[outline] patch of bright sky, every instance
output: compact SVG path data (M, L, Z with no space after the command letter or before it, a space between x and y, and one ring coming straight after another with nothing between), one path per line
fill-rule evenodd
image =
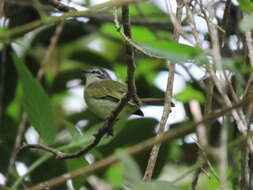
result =
M92 6L103 3L109 1L107 0L91 0L90 3L91 7Z
M29 127L26 131L25 136L26 142L29 144L34 144L38 143L39 139L39 135L36 130L32 127Z
M239 40L237 36L235 35L230 35L229 38L229 48L232 50L237 50L241 48L242 48L243 45L241 41L238 43L238 39ZM239 48L238 46L239 44Z
M185 63L184 65L187 69L192 75L196 80L202 80L205 75L205 71L199 67L194 64L189 63ZM180 73L180 76L184 76L182 77L187 81L189 81L191 79L189 75L186 71L184 67L181 65L177 65L176 68L177 73Z
M182 103L178 102L174 100L172 101L175 103L175 107L172 108L172 111L169 116L168 123L166 124L171 124L176 123L182 121L186 118L186 114ZM147 117L149 117L154 118L158 120L160 120L163 112L163 107L161 106L148 106L141 108L146 118Z
M1 172L0 174L0 184L4 185L6 182L6 178Z
M103 44L100 39L95 39L93 40L87 44L88 48L89 48L96 51L100 51L104 50L103 45Z
M9 23L9 19L7 19L3 17L1 18L0 19L0 27L5 28L7 27Z
M193 17L195 21L197 30L202 33L208 33L208 27L206 22L205 19L199 16L195 15L193 15Z
M22 176L27 173L28 169L26 165L22 162L18 161L15 162L16 169L18 173L19 176Z
M79 129L82 128L83 128L87 125L88 121L89 120L81 120L77 122L75 126L79 128Z
M167 83L168 73L167 71L161 71L161 73L160 71L154 81L156 86L160 89L165 92L166 90ZM173 93L177 93L183 90L185 86L185 81L183 77L177 74L175 74L174 82L173 87Z
M172 11L174 15L176 13L176 9L177 5L176 0L151 0L151 2L152 2L163 11L166 13L168 13L168 7L169 5L169 10L173 10Z
M64 100L62 104L64 108L67 113L80 112L84 110L86 106L85 101L84 103L83 93L84 87L80 85L73 87L68 90L69 96L66 98Z
M198 140L197 139L196 133L191 133L187 135L184 137L184 142L187 143L194 143Z
M87 153L89 154L85 154L85 156L84 156L86 161L90 164L94 163L95 159L95 157L91 154Z

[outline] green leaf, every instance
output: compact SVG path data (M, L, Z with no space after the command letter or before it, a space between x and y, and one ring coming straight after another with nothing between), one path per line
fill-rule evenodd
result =
M0 27L0 34L3 35L7 33L9 31L4 28L5 27Z
M32 75L29 71L25 65L22 60L15 56L13 56L16 68L19 75L20 80L22 87L24 96L23 101L24 108L28 115L29 120L31 124L38 132L41 138L44 140L45 144L50 144L53 142L56 135L57 128L56 127L56 121L54 113L48 96L39 83Z
M134 184L132 190L159 190L157 189L162 190L179 190L179 187L174 186L172 183L165 181L151 181L145 182L141 181L138 183Z
M66 164L68 170L67 172L73 171L78 169L83 168L88 165L88 162L84 159L82 158L84 157L80 157L80 158L73 159L69 159L65 160L65 164ZM81 176L81 177L73 179L72 178L73 185L75 189L80 189L80 188L83 184L83 182L85 178L85 176Z
M189 102L189 101L194 99L199 101L200 103L204 103L205 99L204 95L199 91L195 89L189 85L187 85L183 91L178 93L172 97L176 98L175 99L184 103Z
M123 177L123 168L119 166L121 165L119 164L115 164L108 168L108 170L107 170L105 175L106 181L108 181L112 186L113 184L113 188L117 189L121 188L124 180Z
M240 4L240 8L245 12L249 12L253 11L253 2L252 4L251 0L238 0L239 4Z
M159 56L165 57L165 58L179 63L182 62L192 59L196 58L201 55L201 51L202 52L199 48L195 48L191 46L186 45L177 43L178 42L166 41L161 41L155 40L157 41L143 42L138 43L142 48L149 52Z
M245 13L244 17L240 23L240 28L243 32L247 32L253 30L253 13L246 15Z
M158 40L154 34L149 30L144 27L142 27L132 26L132 38L133 42L148 52L152 53L159 56L164 57L172 61L178 62L182 62L191 59L196 58L196 57L201 55L202 52L201 49L190 46L184 44L180 44L176 42L165 40ZM112 24L104 24L102 27L102 32L103 32L108 35L110 35L118 39L123 39L123 37L116 30L114 25Z
M117 150L115 155L119 157L121 162L123 166L123 171L124 181L125 185L130 186L140 180L141 180L141 176L142 177L140 169L135 161L123 151L121 150Z
M221 65L222 64L225 68L226 69L239 74L237 76L241 75L241 73L245 74L249 74L253 72L253 68L245 63L243 57L237 56L235 56L231 59L225 58L227 59L222 59Z
M156 20L154 19L161 21L161 20L165 20L167 21L168 19L165 13L158 8L154 3L150 2L146 2L144 3L140 3L137 9L137 6L133 4L131 5L130 6L130 12L131 16L139 18L141 17L139 16L144 15L146 16L142 19L145 20L145 17L148 18L149 22L151 20ZM140 14L141 12L141 15Z

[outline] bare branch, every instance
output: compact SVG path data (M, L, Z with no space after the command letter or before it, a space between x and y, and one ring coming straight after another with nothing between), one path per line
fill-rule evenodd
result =
M156 137L158 138L165 132L165 128L169 115L171 111L171 104L172 100L173 86L175 71L175 65L174 63L170 63L168 67L168 71L169 71L168 75L166 93L165 95L164 106L162 117L159 124L157 133ZM150 180L152 177L158 155L160 148L161 144L160 143L154 145L151 151L147 167L144 175L143 180ZM182 12L183 6L179 5L181 4L181 0L177 0L178 7L177 5L176 21L177 23L181 23ZM177 41L179 40L179 32L177 28L175 26L174 31L174 40Z
M202 120L203 118L201 111L200 106L198 102L199 101L193 100L191 100L189 104L190 104L190 109L191 111L195 122ZM198 143L199 142L201 146L206 147L208 145L206 131L206 127L203 125L199 125L196 129L198 139Z
M252 33L253 32L249 31L245 33L246 39L248 50L249 53L248 54L251 66L252 68L253 66L253 46Z

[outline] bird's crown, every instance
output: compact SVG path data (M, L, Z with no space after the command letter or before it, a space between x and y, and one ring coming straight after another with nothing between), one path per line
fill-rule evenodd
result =
M108 73L106 70L100 67L92 67L90 68L82 71L85 73L86 80L86 84L91 84L89 83L95 82L100 80L111 79L110 75Z

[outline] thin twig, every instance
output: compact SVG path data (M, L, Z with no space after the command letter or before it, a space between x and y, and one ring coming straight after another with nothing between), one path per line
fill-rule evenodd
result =
M194 175L191 186L191 190L196 190L197 184L198 184L198 180L202 171L203 171L202 168L206 167L206 162L205 162L203 163L202 164L202 165L198 167L194 174ZM202 159L201 156L200 159Z
M196 100L191 100L189 103L190 109L194 119L194 121L197 121L195 122L202 120L203 118L201 111L201 109L198 101ZM196 128L197 138L198 136L198 141L202 147L206 147L208 144L206 132L206 128L203 124L199 126Z
M133 100L136 104L137 105L141 105L141 103L137 95L136 85L135 84L134 77L134 73L136 65L135 66L134 51L133 46L130 45L132 44L126 43L125 42L126 52L126 60L128 67L127 77L128 91L128 96L131 98L133 98ZM123 5L122 8L122 20L124 31L124 33L123 33L127 38L131 40L131 23L130 18L129 9L128 5Z
M182 180L187 176L193 172L197 169L202 165L202 162L200 161L198 161L185 172L171 181L172 184L173 182L173 184L177 183Z
M169 15L171 20L172 20L172 24L173 24L175 30L176 28L178 35L180 35L189 42L189 43L194 44L194 42L191 37L188 33L184 31L183 27L181 25L181 21L179 24L179 22L176 17L177 17L177 16L173 14L172 7L170 3L170 1L166 0L165 0L167 11ZM184 6L184 4L183 0L177 0L177 7L179 8Z
M219 178L214 168L208 158L208 154L210 154L214 156L217 156L218 154L218 150L214 148L210 147L202 147L196 140L196 145L198 146L201 151L202 155L202 157L206 162L207 166L209 167L211 172L215 177L219 182ZM204 171L205 173L205 171L202 167L202 171Z
M248 55L250 62L252 68L253 66L253 47L252 32L250 31L248 31L245 33L246 39L248 50Z
M116 29L122 36L124 39L128 44L136 49L142 53L150 57L160 59L166 59L166 57L161 57L163 56L156 55L147 51L141 47L137 44L130 38L121 31L120 25L118 17L117 8L114 8L114 21Z
M51 5L57 9L63 12L66 12L75 11L77 10L73 7L71 7L61 3L59 0L49 0L46 2L50 5Z
M227 190L227 148L228 142L227 144L228 136L228 121L225 119L222 126L220 140L220 145L219 149L220 149L218 152L219 164L220 182L221 186L220 187L221 190Z
M245 105L252 101L253 101L253 96L247 96L249 97L245 98L232 106L221 110L221 111L214 113L206 117L201 121L183 125L171 130L168 132L162 135L158 138L154 137L149 139L134 146L126 150L128 155L133 155L137 153L145 150L151 147L155 144L157 144L174 138L191 131L197 127L195 126L197 126L204 123L209 123L226 114L228 114L233 110ZM29 190L41 190L46 188L55 186L65 182L66 180L75 178L88 173L93 172L96 170L103 168L114 163L118 161L118 157L114 156L109 156L109 157L88 166L86 168L82 168L62 175L51 179L29 188ZM245 140L245 137L243 137L238 139L240 140L235 143L239 143ZM234 142L231 146L235 146ZM250 134L253 135L253 133Z
M64 26L64 22L61 22L56 28L56 29L50 41L50 44L46 53L42 61L40 69L37 74L37 80L41 80L44 73L44 69L45 65L47 65L48 64L57 44L59 38Z
M27 114L24 112L21 117L21 119L16 136L14 146L13 146L11 155L9 161L7 171L5 177L6 175L6 180L8 180L9 176L11 173L11 171L13 167L18 153L19 147L20 147L24 132L25 132L26 127L28 119Z
M191 11L189 3L190 3L189 0L184 0L184 3L186 8L187 18L189 19L189 23L191 26L193 35L196 41L197 45L197 46L201 48L202 46L202 44L200 40L199 33L197 30L196 24L194 19L193 18L192 11Z
M166 91L165 95L164 106L163 110L162 117L159 124L158 129L156 136L156 138L158 138L165 132L165 128L169 115L171 111L172 94L173 90L173 86L175 71L175 67L174 63L170 63L168 67L168 71L169 71L168 75ZM152 176L155 166L160 148L161 144L160 143L154 145L150 153L150 155L143 179L145 181L149 180L153 177ZM178 23L181 23L182 11L183 7L179 6L178 6L177 10L176 17ZM174 28L174 40L178 42L179 36L179 34L177 28Z
M168 67L169 73L168 72L167 86L165 96L163 112L162 117L160 121L156 137L158 138L160 136L165 132L165 128L169 115L169 114L171 111L172 94L173 88L173 84L174 78L175 68L174 64L170 64ZM150 153L150 155L146 170L144 175L143 180L150 180L152 177L158 155L161 144L155 144L152 149Z

